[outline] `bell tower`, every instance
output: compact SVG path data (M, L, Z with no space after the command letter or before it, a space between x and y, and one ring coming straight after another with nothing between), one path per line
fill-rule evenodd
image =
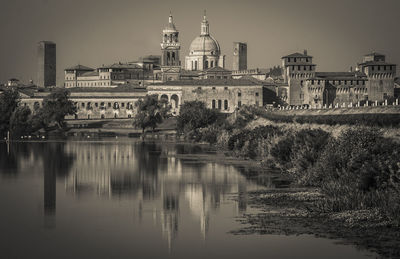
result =
M169 17L168 24L162 31L162 38L161 49L162 53L161 58L161 68L163 81L179 80L181 67L180 66L180 59L179 57L180 51L179 32L177 31L174 23L172 14L170 13Z

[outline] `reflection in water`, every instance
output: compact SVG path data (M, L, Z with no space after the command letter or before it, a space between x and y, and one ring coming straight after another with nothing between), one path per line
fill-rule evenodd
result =
M198 153L202 151L197 148L189 148L184 145L169 145L163 146L153 143L132 143L72 142L66 144L65 149L66 153L73 154L76 159L66 179L66 191L76 196L89 195L96 195L109 198L125 198L134 200L137 207L139 221L143 216L144 205L151 213L155 224L160 223L163 235L167 241L169 247L178 234L180 218L180 206L183 200L194 218L197 218L201 235L205 240L209 226L209 215L211 211L218 209L221 201L228 199L230 194L240 192L237 209L239 213L246 211L247 199L247 187L248 183L244 177L240 175L234 167L215 163L202 163L198 161L179 159L173 156L177 153L192 152ZM161 205L155 201L161 201Z
M237 237L226 233L239 227L234 218L245 212L254 212L247 206L248 192L267 187L273 187L275 182L267 177L262 178L249 169L212 162L205 162L194 158L193 154L213 154L211 149L196 146L122 141L117 142L12 142L8 151L6 143L0 143L0 201L2 212L0 216L0 258L158 258L209 258L263 258L270 253L274 259L278 253L289 251L285 258L293 257L289 249L278 249L291 241L292 247L319 246L305 238L273 237ZM349 258L358 253L353 251L340 257Z

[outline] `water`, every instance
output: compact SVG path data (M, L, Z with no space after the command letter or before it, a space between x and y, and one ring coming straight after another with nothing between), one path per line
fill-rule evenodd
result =
M6 144L0 142L0 258L364 258L368 256L365 251L360 251L349 245L337 245L334 241L306 235L298 236L263 235L233 235L228 232L242 227L235 219L244 213L256 211L247 205L247 192L273 186L270 179L247 178L240 172L247 169L218 163L199 161L193 158L182 158L181 154L201 154L209 152L197 146L138 142L125 139L117 141L80 142L76 141L58 142L31 142Z

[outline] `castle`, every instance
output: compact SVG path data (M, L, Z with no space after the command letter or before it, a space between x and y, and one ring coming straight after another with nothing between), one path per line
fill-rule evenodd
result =
M180 105L186 101L199 100L204 101L209 108L217 109L225 113L231 113L242 105L251 105L262 106L273 102L288 106L320 108L347 104L351 105L366 101L383 102L395 96L396 65L387 62L384 55L376 53L365 55L362 62L349 72L318 72L311 56L307 52L290 54L282 57L282 66L270 70L258 69L247 69L247 43L233 42L233 71L225 69L225 59L218 42L210 33L210 25L204 12L200 28L200 35L193 40L182 66L180 56L180 36L171 14L168 18L168 24L162 31L160 47L162 54L142 57L138 61L103 65L95 69L81 65L66 68L64 86L70 90L72 99L78 107L78 112L74 119L130 118L135 114L134 103L148 94L154 94L161 98L165 98L172 105L172 114L179 114ZM43 99L50 91L38 91L34 89L24 89L20 91L23 103L30 106L33 110L41 105Z

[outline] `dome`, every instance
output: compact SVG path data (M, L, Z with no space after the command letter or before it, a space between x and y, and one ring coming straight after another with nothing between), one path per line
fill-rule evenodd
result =
M196 54L196 52L198 52L205 53L203 52L211 53L211 55L219 55L220 51L220 47L218 43L212 36L208 35L203 35L196 37L192 42L190 46L189 52L189 56L191 54Z

